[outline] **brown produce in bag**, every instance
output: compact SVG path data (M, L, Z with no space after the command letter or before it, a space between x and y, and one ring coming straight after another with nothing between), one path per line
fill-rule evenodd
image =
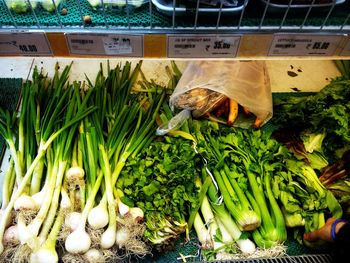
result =
M170 97L170 105L172 109L181 109L190 110L193 117L196 118L213 115L219 117L223 115L226 116L226 124L246 128L250 126L258 128L267 122L272 116L272 97L270 83L265 61L196 61L190 62L184 71L173 93ZM239 108L241 115L244 118L239 118L238 113ZM250 118L245 117L250 116Z

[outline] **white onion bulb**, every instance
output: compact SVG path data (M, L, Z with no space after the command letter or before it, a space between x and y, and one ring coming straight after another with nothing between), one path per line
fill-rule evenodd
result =
M112 247L115 243L116 237L116 233L114 229L109 227L102 235L101 238L101 247L104 249L108 249Z
M90 210L89 214L88 215L88 222L90 226L94 229L99 229L103 228L108 225L109 219L108 209L107 208L106 203L104 200L100 200L102 201L97 206Z
M72 231L76 230L80 223L82 216L82 214L78 212L70 212L65 218L65 225L69 227Z
M104 263L105 261L104 256L102 252L94 248L90 248L84 255L85 259L90 263Z
M71 201L66 191L65 190L61 190L61 203L60 203L62 208L65 209L70 209L71 207Z
M85 173L83 169L81 167L77 166L72 166L74 167L69 168L67 172L66 171L66 176L69 181L74 181L78 180L78 181L84 178Z
M38 207L42 206L43 202L44 204L45 196L45 189L42 189L42 190L32 195L32 197Z
M25 223L23 216L19 215L17 221L17 229L19 237L21 244L25 244L32 239L33 235L31 233L29 229Z
M4 233L4 242L5 244L9 244L14 245L19 244L19 236L18 229L17 225L13 225L9 227L8 227Z
M124 247L126 242L129 238L130 233L128 229L124 227L120 228L119 228L116 233L116 243L120 249Z
M142 222L144 218L144 214L143 210L137 207L132 207L129 212L136 223Z
M17 199L14 204L14 208L16 211L25 210L30 210L37 211L38 209L38 207L34 199L30 196L24 194L17 198Z
M129 213L130 209L130 207L125 204L119 199L118 198L117 202L119 214L123 217Z
M65 242L65 247L68 252L74 254L78 254L87 252L90 248L91 244L91 240L90 236L86 232L84 228L83 230L79 228L70 234L69 234Z
M58 256L57 252L53 249L44 248L40 248L37 252L33 252L30 257L30 263L54 263L58 262Z

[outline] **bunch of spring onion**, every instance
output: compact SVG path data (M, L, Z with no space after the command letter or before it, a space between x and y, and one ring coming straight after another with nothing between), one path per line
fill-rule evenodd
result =
M33 80L25 83L22 92L22 105L18 114L6 112L1 117L1 135L5 138L11 157L9 168L4 179L2 206L2 213L0 227L0 252L5 259L20 261L33 256L33 262L57 261L58 257L55 248L56 241L61 225L63 214L67 206L63 199L64 194L61 190L66 168L69 163L68 159L71 151L71 141L77 129L78 122L95 110L95 107L87 107L81 108L76 105L87 103L84 99L80 97L80 83L75 83L71 85L67 84L68 74L71 66L67 66L60 74L57 64L54 79L49 79L36 69L33 74Z
M130 156L134 156L148 144L153 138L157 127L155 121L165 93L133 93L132 88L141 68L141 63L137 64L134 70L131 70L131 63L126 63L123 67L119 65L114 69L108 69L108 74L106 78L101 68L94 85L89 81L89 89L93 90L87 105L96 105L98 110L83 120L79 128L80 146L82 153L81 157L76 158L78 165L81 158L85 173L85 203L72 210L68 218L79 223L75 226L71 226L69 220L65 223L66 234L65 241L65 247L68 253L62 258L67 261L76 260L83 254L88 252L91 247L101 251L110 250L115 251L119 249L118 256L133 255L142 257L149 253L149 247L141 240L145 229L143 222L143 211L136 207L130 207L121 201L123 194L115 188L118 178ZM77 185L81 190L81 184Z
M32 82L27 82L23 88L22 106L19 116L1 110L1 134L6 140L11 156L5 180L3 195L1 225L1 248L2 258L19 261L29 258L31 262L58 262L58 256L65 262L78 261L100 262L115 257L115 250L120 248L120 256L131 255L144 256L149 250L141 239L145 228L142 222L143 216L142 210L136 207L130 207L121 202L121 193L114 187L129 156L137 154L154 136L156 128L155 120L164 97L164 93L134 93L132 89L139 74L141 62L132 70L130 62L112 69L108 68L108 74L105 78L101 67L94 84L88 79L87 84L78 82L67 83L70 66L65 68L60 74L57 65L55 76L51 79L35 70ZM147 87L155 84L144 83ZM15 214L15 218L10 217Z

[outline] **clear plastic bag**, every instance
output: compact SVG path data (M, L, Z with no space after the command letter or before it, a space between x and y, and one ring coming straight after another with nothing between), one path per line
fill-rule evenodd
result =
M197 61L190 62L184 71L180 80L170 98L170 106L174 111L174 108L192 110L192 117L200 117L207 113L212 111L218 105L228 98L236 101L239 105L253 114L260 119L262 125L266 123L272 116L272 97L269 77L264 61ZM236 126L247 127L246 122L244 125L238 122L233 125Z

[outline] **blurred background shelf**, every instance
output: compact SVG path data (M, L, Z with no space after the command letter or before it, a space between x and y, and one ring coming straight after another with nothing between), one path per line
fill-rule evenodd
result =
M16 5L11 5L11 1L29 1L27 0L0 0L0 23L3 29L10 28L32 28L72 30L94 30L131 29L154 30L165 30L169 32L180 29L195 30L244 30L253 31L272 30L276 31L287 30L317 30L347 32L350 26L350 1L340 0L320 5L305 5L304 9L297 5L277 5L269 0L245 0L237 1L237 7L226 7L219 4L214 7L202 6L198 4L198 10L196 2L188 7L171 0L154 0L150 2L145 2L137 8L131 5L118 8L93 8L87 0L67 0L61 3L50 13L39 6L33 5L24 13L17 13ZM85 16L91 16L91 23L83 20Z

